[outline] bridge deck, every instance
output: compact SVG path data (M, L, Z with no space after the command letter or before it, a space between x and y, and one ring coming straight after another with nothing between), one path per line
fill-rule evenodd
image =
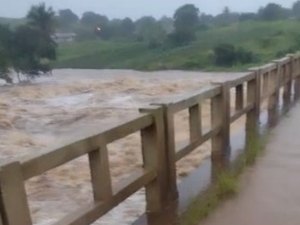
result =
M201 225L289 225L298 225L300 222L300 181L299 177L300 167L300 134L299 130L300 124L300 105L298 104L278 125L272 132L265 153L257 162L255 166L246 172L242 180L242 184L239 192L237 196L225 203L218 209L205 221Z

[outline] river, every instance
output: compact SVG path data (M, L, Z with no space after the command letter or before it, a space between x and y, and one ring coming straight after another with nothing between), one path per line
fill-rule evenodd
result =
M96 70L62 69L53 71L53 76L41 77L29 84L0 87L0 157L1 163L26 158L32 155L53 149L94 133L100 132L133 116L138 115L138 109L166 97L174 96L191 91L196 90L213 82L218 82L234 78L243 75L243 73L214 73L174 71L141 72L129 70ZM35 225L50 225L68 212L72 211L92 200L92 195L87 157L82 157L25 183L30 202L30 207ZM133 134L108 146L113 183L123 178L134 169L141 166L140 134ZM94 224L108 224L112 225L131 224L144 210L144 204L143 189ZM204 157L210 154L210 146L208 142L192 154L178 163L178 176L185 176L199 165ZM176 134L177 141L186 140L188 133L188 112L180 112L176 117L176 127L180 130ZM203 105L202 115L204 120L204 126L209 126L209 101Z

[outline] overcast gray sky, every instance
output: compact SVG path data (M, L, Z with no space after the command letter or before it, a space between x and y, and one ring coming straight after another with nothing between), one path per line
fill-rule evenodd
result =
M53 7L55 10L69 8L79 15L86 11L93 11L102 14L104 14L111 18L122 18L128 16L135 19L145 15L151 15L158 17L165 15L172 16L175 9L184 4L188 3L192 3L198 6L201 12L204 12L214 14L221 12L225 6L229 6L232 11L245 12L256 11L261 6L265 5L271 1L282 5L289 8L295 0L217 0L45 0L46 4ZM42 0L0 0L0 17L24 17L32 4L42 2Z

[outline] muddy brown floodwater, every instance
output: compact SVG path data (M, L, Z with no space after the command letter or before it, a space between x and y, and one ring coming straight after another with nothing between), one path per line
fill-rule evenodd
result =
M198 89L213 82L217 82L235 78L244 74L210 73L177 71L141 72L126 70L83 70L63 69L53 71L53 76L40 78L31 84L16 86L0 86L0 162L4 163L16 159L25 159L31 155L61 146L93 133L101 131L138 114L138 108L145 106L162 98L177 95ZM92 194L87 157L82 157L27 182L26 187L34 223L41 225L51 225L67 213L76 209L92 200ZM141 166L141 157L140 138L138 133L129 136L108 146L113 183L123 178L134 169ZM141 190L102 218L93 224L101 225L108 224L112 225L131 224L145 209L143 190ZM200 165L201 161L210 154L210 144L206 143L178 164L178 177L184 176ZM187 138L188 125L187 127L188 116L187 112L180 112L176 117L176 138L180 141ZM205 103L203 109L202 114L204 121L204 126L209 126L209 104Z

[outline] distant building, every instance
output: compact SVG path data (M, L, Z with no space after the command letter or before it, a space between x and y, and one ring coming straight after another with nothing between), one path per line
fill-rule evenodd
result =
M52 39L57 43L73 42L75 40L76 36L76 34L74 33L56 33L52 35Z

